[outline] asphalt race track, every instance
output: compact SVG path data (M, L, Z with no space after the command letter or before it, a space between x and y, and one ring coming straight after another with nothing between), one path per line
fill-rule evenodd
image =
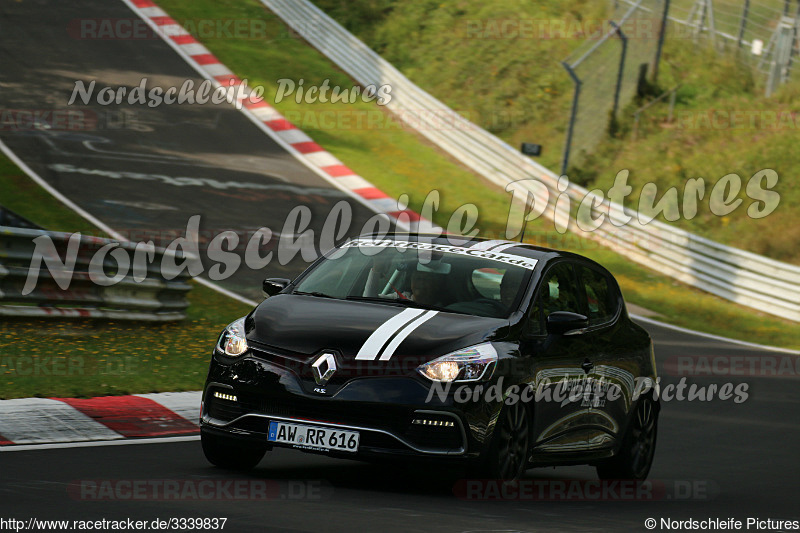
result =
M203 79L161 39L123 40L77 39L75 30L81 18L140 19L121 1L82 0L71 2L28 0L0 5L3 67L0 71L0 108L11 110L66 110L82 113L81 126L73 128L50 124L20 132L0 127L0 139L35 172L73 202L121 234L139 242L152 238L161 245L185 234L189 217L201 214L201 238L232 229L243 235L265 226L280 234L288 213L294 206L305 205L312 211L311 229L318 233L333 205L347 199L354 211L350 234L356 234L374 213L326 181L291 156L230 104L161 105L155 108L137 104L99 105L94 97L88 106L79 100L67 107L77 80L96 81L95 94L103 87L137 86L145 76L149 86L181 86L186 79L198 85ZM227 288L258 300L263 273L242 268L235 277L219 283ZM160 177L212 179L220 182L255 183L258 187L176 186ZM287 266L272 261L268 272L276 277L300 273L304 267L299 256ZM136 173L135 177L109 177L104 171Z
M650 500L627 499L618 492L608 501L467 500L457 481L464 475L457 469L431 469L423 465L395 467L340 460L283 449L272 451L249 475L229 472L207 465L198 442L0 452L0 508L4 516L62 519L98 519L196 517L227 517L232 531L450 531L597 531L603 529L643 531L645 518L749 518L798 519L797 480L800 475L796 444L800 436L797 421L799 380L795 377L731 378L732 383L749 383L749 398L739 405L728 401L663 403L655 462L650 477L655 487ZM118 499L94 499L104 494L99 490L82 495L73 485L87 480L92 482L147 481L162 483L169 480L198 485L203 481L225 482L244 479L245 494L258 498L258 482L269 485L273 500L225 501L233 489L219 489L218 498L210 501L194 498L160 501L133 498L123 490ZM655 340L662 385L677 382L673 356L788 358L796 362L796 356L752 349L649 326ZM596 472L589 467L528 470L525 482L548 483L560 480L594 480ZM693 377L687 381L701 386L725 380Z
M655 462L649 477L659 489L652 499L622 497L561 501L538 501L534 498L506 501L464 498L458 469L435 469L424 466L391 466L336 460L289 450L275 450L250 474L231 473L207 465L198 441L7 451L0 451L0 518L145 520L207 517L228 518L225 530L238 531L594 531L604 529L644 531L645 518L798 519L797 484L800 474L797 445L800 440L797 357L645 325L654 337L662 387L679 382L675 357L686 356L771 362L756 368L784 369L780 376L688 376L687 384L747 383L748 399L740 404L730 400L663 402ZM348 198L295 160L230 106L163 106L153 109L89 106L97 116L125 117L126 126L78 132L38 130L23 133L0 131L0 138L25 162L62 193L117 231L184 230L189 215L202 214L204 228L246 230L266 226L279 230L290 207L308 204L319 227L333 203ZM97 79L108 85L135 85L143 75L162 86L198 77L168 46L158 40L79 41L65 31L69 21L83 17L125 18L134 16L121 1L80 0L69 2L27 0L0 4L1 42L0 107L7 109L63 108L77 79ZM267 487L269 500L227 500L229 493L220 489L212 499L94 496L75 489L82 481L104 482L199 483L211 480L219 487L238 482L251 489ZM118 171L275 184L275 191L235 191L110 178L63 168ZM595 480L594 468L530 469L525 480L555 487L558 480ZM245 271L222 285L251 298L257 298L264 273ZM355 229L373 214L353 200ZM270 274L297 272L297 261L282 269L276 264Z

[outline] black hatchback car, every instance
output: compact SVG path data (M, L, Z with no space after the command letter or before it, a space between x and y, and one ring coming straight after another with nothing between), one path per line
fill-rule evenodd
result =
M579 255L506 241L415 235L361 236L329 252L294 280L266 279L263 290L269 297L246 316L225 328L214 349L203 397L201 431L203 450L210 463L227 468L253 467L276 445L347 458L390 457L433 457L464 462L483 478L517 479L528 467L592 463L602 479L645 479L654 457L659 407L651 337L629 318L618 285L607 269Z

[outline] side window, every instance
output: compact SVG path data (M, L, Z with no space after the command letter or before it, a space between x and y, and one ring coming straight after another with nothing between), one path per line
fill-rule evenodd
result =
M616 313L615 299L607 277L602 273L588 267L580 266L582 285L585 292L588 310L589 325L597 325L611 320Z
M557 311L566 311L581 313L580 300L574 273L571 264L561 263L548 270L540 284L536 298L530 312L528 324L526 330L532 334L545 334L545 318L551 313Z

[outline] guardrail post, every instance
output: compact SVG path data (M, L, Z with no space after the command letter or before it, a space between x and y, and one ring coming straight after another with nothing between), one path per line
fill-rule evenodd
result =
M794 30L796 22L789 17L784 16L776 30L776 40L769 71L766 89L766 96L770 97L779 86L787 81L788 77L789 66L791 61L791 49L794 44Z

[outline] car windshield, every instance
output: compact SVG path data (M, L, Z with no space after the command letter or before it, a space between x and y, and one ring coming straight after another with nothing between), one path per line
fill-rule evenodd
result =
M370 301L395 305L405 305L487 317L506 318L519 306L524 290L528 283L535 260L507 254L482 251L471 251L472 255L466 255L463 248L447 246L434 246L435 251L397 246L373 246L352 242L335 251L303 275L294 289L294 293L322 297Z

